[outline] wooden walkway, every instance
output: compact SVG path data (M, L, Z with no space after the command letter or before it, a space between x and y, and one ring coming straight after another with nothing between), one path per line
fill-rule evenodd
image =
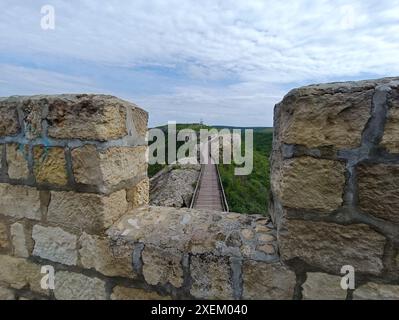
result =
M210 160L211 158L209 153L208 158L208 164L202 164L201 171L198 184L194 195L193 202L191 207L197 209L208 209L218 211L228 211L228 207L227 202L225 199L223 188L220 179L216 164L212 164Z

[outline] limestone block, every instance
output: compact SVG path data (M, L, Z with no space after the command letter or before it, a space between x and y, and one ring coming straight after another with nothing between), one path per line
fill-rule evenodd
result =
M127 134L126 121L126 107L131 107L131 104L111 96L101 95L63 95L49 97L49 112L47 117L49 124L48 131L48 135L53 138L64 139L99 140L104 141L121 138Z
M132 114L134 126L139 137L144 138L146 137L147 130L148 124L148 113L141 109L137 107L133 109Z
M32 232L32 238L34 239L35 243L33 251L33 255L56 262L58 262L67 265L76 265L77 261L77 238L76 236L65 231L58 227L44 227L40 225L34 225Z
M183 271L181 263L182 258L182 254L178 251L174 249L160 249L156 247L146 246L145 247L142 253L143 267L143 274L146 282L152 285L171 283L174 287L179 288L183 285Z
M378 283L369 282L361 286L354 291L353 296L353 300L399 300L399 285L378 284Z
M330 212L338 208L342 203L342 196L345 183L345 165L343 162L319 159L308 157L301 157L284 161L281 171L281 179L275 182L276 187L283 206L291 208L317 210L323 212Z
M104 238L97 236L90 235L84 232L79 240L79 244L80 250L79 249L80 259L83 267L88 269L92 268L107 276L117 276L131 278L135 278L136 274L133 270L132 263L132 259L133 247L118 248L118 252L114 252L112 249L111 244L108 238Z
M387 119L385 126L385 131L382 140L381 145L387 149L391 153L399 153L399 91L396 87L388 96L388 104L389 108L388 112Z
M120 286L116 286L113 290L111 297L112 300L171 300L171 296L162 296L157 293L153 291L148 291L141 289L133 288L129 288Z
M3 164L3 160L2 162L3 156L3 154L5 149L5 145L1 145L0 143L0 173L2 172Z
M132 208L137 207L144 205L148 205L149 203L149 179L145 178L133 187L129 189L127 189L127 200Z
M29 257L29 251L27 246L24 228L23 224L17 222L10 226L10 228L11 240L13 248L13 255L16 256L25 258Z
M279 235L279 246L282 259L285 261L295 258L301 259L309 264L330 272L339 274L342 266L347 265L351 265L359 272L365 272L373 274L378 274L382 271L383 267L382 259L385 245L385 237L376 232L368 226L363 224L356 224L344 226L333 223L294 220L287 220L284 224L284 228Z
M18 114L16 104L8 101L5 99L0 101L0 137L8 136L12 136L16 135L20 133L21 129L18 118Z
M345 300L347 295L347 291L341 288L341 277L322 273L315 272L311 272L306 274L307 278L305 282L302 286L303 290L302 293L303 299L308 300Z
M296 281L295 273L291 271L283 265L277 263L275 264L270 264L262 262L258 262L250 260L246 260L243 264L243 299L256 300L285 300L292 299L294 294L294 289Z
M22 145L13 143L13 144L6 144L6 150L8 170L8 174L9 178L14 179L24 179L28 178L29 173L28 162L29 149L28 145Z
M38 99L33 97L31 98L26 98L22 101L23 121L25 131L25 135L27 139L31 139L40 138L42 134L42 128L43 110L45 107L46 103L45 99Z
M124 189L107 196L87 193L65 192L61 192L51 191L51 199L48 210L48 221L58 224L64 225L77 231L82 230L92 234L101 233L110 226L126 212L128 205L126 199L126 193Z
M41 266L22 258L13 257L5 255L0 255L0 283L4 283L13 288L17 289L21 289L26 288L31 290L37 292L44 294L48 294L48 290L41 289L40 283L43 276L41 272Z
M230 263L227 258L208 255L204 255L200 256L192 256L190 268L190 272L192 279L192 286L190 292L195 298L204 299L233 299L233 291L231 279L231 272Z
M66 167L66 161L63 147L54 147L36 146L33 148L34 160L34 172L37 183L47 183L59 185L66 185L68 181Z
M374 90L353 91L349 89L345 91L323 94L322 90L316 94L312 94L315 88L309 87L305 87L289 92L280 105L281 111L280 132L282 136L282 143L291 144L303 145L309 148L332 146L338 149L347 149L359 147L361 140L361 135L370 117L373 94Z
M1 287L0 288L0 300L15 300L15 295L13 291L7 288Z
M359 206L361 210L374 216L388 221L394 223L399 224L399 165L376 164L372 165L362 164L358 168Z
M41 220L40 192L35 188L24 186L16 186L8 184L0 183L0 214L17 218L26 218L34 220Z
M106 298L105 282L97 278L91 278L82 274L70 272L61 271L56 273L55 278L55 286L54 295L57 300L105 300Z
M0 221L0 249L4 249L9 247L8 233L7 229L7 225L4 223Z
M72 150L73 171L76 182L84 184L95 185L104 185L106 188L117 185L121 182L138 177L146 176L147 169L146 158L146 146L132 147L112 147L105 150L97 150L95 145L86 145Z

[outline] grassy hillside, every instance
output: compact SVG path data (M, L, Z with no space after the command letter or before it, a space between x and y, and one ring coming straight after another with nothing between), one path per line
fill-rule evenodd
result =
M252 173L247 176L238 176L234 175L235 164L226 165L220 164L219 168L228 203L231 211L243 213L257 213L266 214L268 205L268 195L270 187L269 176L269 158L272 147L272 132L269 130L258 130L254 132L254 167Z
M235 164L226 165L220 164L219 168L228 203L231 211L243 213L254 213L267 214L268 196L270 186L269 181L269 158L272 146L272 128L263 128L259 127L253 128L244 128L220 126L211 126L218 129L226 128L231 129L235 128L240 129L254 129L254 168L251 174L247 176L235 176L234 173ZM177 131L188 128L199 132L200 129L209 129L212 127L198 124L176 124ZM166 165L160 164L149 165L148 174L151 178ZM157 127L167 132L167 126L162 126ZM243 138L243 148L245 147L244 143L245 139ZM181 141L177 147L182 143Z

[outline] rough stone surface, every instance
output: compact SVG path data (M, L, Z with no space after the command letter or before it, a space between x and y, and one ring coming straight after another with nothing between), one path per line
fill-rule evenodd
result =
M0 144L0 174L1 174L3 167L3 154L5 149L5 145Z
M13 291L9 289L1 287L0 288L0 300L15 300L15 295Z
M193 256L191 259L191 263L190 268L192 280L192 286L190 292L195 298L204 299L233 299L233 292L231 275L230 262L225 258L206 255L207 256Z
M294 220L287 220L284 225L285 230L280 232L279 241L281 257L285 260L289 260L294 258L298 258L312 265L333 273L339 274L340 270L343 265L352 265L359 272L365 272L373 274L378 274L382 271L383 267L382 259L385 245L385 237L374 231L369 226L362 224L356 224L345 226L332 223Z
M0 102L0 137L7 136L17 135L20 131L20 125L18 119L18 115L17 111L16 104L9 101L9 99L1 99Z
M353 300L399 300L399 285L391 285L381 284L369 282L361 286L354 291L353 296Z
M25 233L23 224L17 222L10 226L10 228L11 240L13 248L13 255L15 256L22 257L26 258L29 257L29 253L26 241Z
M23 258L18 258L5 255L0 255L0 283L4 283L13 288L18 289L29 289L35 292L46 294L49 291L41 289L40 285L40 281L43 276L41 273L41 266L28 261Z
M385 125L385 130L381 145L387 149L391 153L399 153L399 88L394 89L389 96L388 101L389 109L387 117L387 121Z
M28 158L29 150L27 145L13 144L7 144L6 147L8 174L9 178L14 179L24 179L28 178L29 174L28 163Z
M292 144L303 145L309 148L332 146L339 149L343 148L348 149L360 146L361 135L369 118L372 104L372 98L374 90L362 90L357 92L356 88L346 88L346 90L336 90L329 88L325 90L312 86L293 90L285 96L283 101L278 105L281 110L281 129L282 141L287 144Z
M57 272L55 276L55 286L54 295L57 300L105 300L106 298L105 283L101 280L97 278L91 278L81 274L70 272L63 272Z
M138 207L144 205L148 205L149 203L149 179L145 178L133 187L129 189L127 189L127 200L129 203L130 207Z
M146 246L142 254L143 266L143 274L146 282L152 285L171 283L177 289L183 285L183 270L181 264L182 254L173 249L159 249L155 247Z
M62 139L102 140L103 141L121 138L127 134L126 121L126 107L131 107L131 104L111 96L101 95L62 95L58 96L51 96L47 97L49 105L49 113L47 118L49 123L48 134L50 137Z
M92 268L107 276L118 276L130 278L134 278L136 276L132 266L132 257L133 247L126 247L121 254L120 251L121 247L119 246L118 254L112 251L111 243L108 238L102 238L98 236L90 235L84 232L79 240L80 250L79 249L80 259L83 267L88 269Z
M325 212L329 212L338 208L342 203L342 195L345 182L345 164L342 162L311 158L313 157L302 157L284 161L281 174L281 180L277 182L277 192L283 205L290 208L309 209Z
M112 147L105 150L98 151L94 145L86 145L85 146L72 150L72 154L73 170L76 182L85 184L98 185L104 184L107 187L114 186L126 180L146 176L147 169L146 158L146 153L147 147L143 146L131 147Z
M46 103L45 99L31 99L28 97L23 97L22 100L23 122L25 133L26 138L31 140L36 138L40 138L43 132L42 127L43 111L46 107Z
M294 294L294 289L296 280L295 273L280 264L270 264L248 260L243 263L243 299L256 300L276 300L274 299L285 300L292 299Z
M128 206L126 199L126 193L123 189L108 196L84 193L66 192L51 192L51 201L48 210L48 221L61 224L78 231L85 231L89 233L101 233L124 214Z
M145 137L147 132L148 118L148 113L141 109L137 107L133 109L132 114L133 118L134 126L138 135L143 138Z
M0 184L0 214L17 218L26 218L34 220L41 220L40 193L37 189L31 187L23 186L17 186L1 183Z
M9 247L9 242L8 238L7 225L2 222L0 222L0 249L4 249Z
M65 185L68 181L66 169L66 162L65 158L64 149L60 147L53 147L35 146L33 150L34 156L34 172L37 183L47 183L59 185Z
M361 165L358 167L359 201L359 206L361 210L374 216L394 223L399 224L399 165L375 164L377 165Z
M150 205L174 207L189 207L190 205L200 171L200 165L184 165L181 164L177 165L170 165L155 175L150 181Z
M311 272L306 274L307 278L305 282L302 286L302 295L304 300L345 300L347 296L347 291L341 288L341 277L322 273L315 272Z
M116 286L113 290L111 297L112 300L171 300L171 296L162 296L152 291L147 291L142 289L130 288L120 286Z
M58 227L44 227L40 225L34 225L32 232L32 237L35 242L33 253L33 255L56 262L58 262L67 265L76 265L77 261L77 251L76 247L77 243L77 238L76 236L65 231Z

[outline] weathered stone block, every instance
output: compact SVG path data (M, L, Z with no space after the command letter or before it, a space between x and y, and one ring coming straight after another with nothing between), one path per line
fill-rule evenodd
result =
M372 165L363 164L358 166L358 178L359 200L359 206L361 210L379 218L395 223L399 224L399 165L378 164Z
M256 300L285 300L292 299L294 294L294 289L296 281L295 273L284 266L280 264L268 264L268 263L246 260L243 264L243 299Z
M0 137L16 135L20 133L20 124L19 124L17 108L16 103L11 102L5 98L0 101Z
M51 191L51 200L49 205L47 218L49 222L60 224L78 231L83 230L91 234L102 233L105 229L109 227L126 212L128 205L126 199L126 193L124 189L107 196L87 193L63 192Z
M183 271L181 263L182 255L178 250L170 249L161 249L150 246L146 246L142 253L143 267L143 274L145 279L149 284L153 285L170 283L177 288L180 288L183 284Z
M13 291L9 289L2 287L0 287L0 300L15 300L15 295Z
M389 107L386 124L385 125L385 131L382 140L381 145L386 148L388 152L393 153L399 153L399 90L395 88L388 96L388 103Z
M68 181L66 167L66 162L64 150L62 147L55 147L35 146L33 150L34 158L34 172L37 183L47 183L59 185L66 185Z
M284 161L280 174L280 180L275 182L276 190L281 200L283 206L298 209L308 209L317 210L323 212L330 212L338 208L342 203L342 196L345 183L345 165L343 162L319 159L308 157L301 157Z
M5 149L5 145L0 144L0 173L2 172L3 164L3 154Z
M190 272L192 279L192 286L190 292L194 297L201 299L233 299L233 292L230 263L228 258L206 255L201 256L192 256L190 268Z
M97 150L94 145L86 145L72 150L73 171L76 182L84 184L97 185L108 187L115 186L124 181L138 177L146 176L147 169L146 156L146 146L132 147L112 147L105 150Z
M162 296L157 293L153 291L148 291L141 289L133 288L129 288L120 286L116 286L113 290L111 297L112 300L171 300L171 296Z
M132 114L134 126L136 130L136 132L141 138L145 138L146 137L148 122L148 113L145 111L137 107L133 109Z
M370 282L361 286L354 291L353 296L353 300L399 300L399 285L393 285L381 284Z
M0 282L5 283L13 288L18 289L29 289L35 292L38 292L43 294L47 294L48 290L41 289L40 282L43 276L41 272L41 266L33 263L23 258L18 258L5 255L0 255Z
M8 230L7 225L2 222L0 222L0 249L4 249L9 247Z
M41 220L40 192L35 188L24 186L17 186L1 183L0 184L0 214L11 216L17 218L26 218L34 220Z
M77 261L77 238L76 236L65 231L58 227L44 227L40 225L34 225L32 232L32 238L34 239L35 243L33 251L33 255L56 262L58 262L67 265L76 265Z
M101 95L61 95L49 97L49 113L47 118L49 123L48 134L50 137L62 139L102 140L103 141L121 138L127 134L126 119L126 107L133 107L130 103L111 96Z
M379 274L383 268L382 258L384 253L385 237L376 232L368 226L363 224L355 224L346 226L333 223L294 220L286 220L284 224L284 230L281 230L279 236L279 242L281 257L285 261L295 258L298 258L309 264L333 273L339 274L342 266L347 265L351 265L359 272L365 272L373 274Z
M24 179L28 178L29 174L28 162L29 150L29 145L11 144L6 144L6 155L8 170L8 174L9 178L14 179Z
M79 253L81 262L84 268L92 268L107 276L117 276L131 278L135 278L136 274L133 270L132 263L132 258L133 248L131 247L120 248L118 243L118 252L113 252L109 238L103 238L96 236L90 235L84 232L79 240L80 248Z
M312 272L306 274L307 278L305 282L302 286L303 289L302 294L304 300L345 300L347 295L347 291L342 289L341 284L342 277L336 276L323 273Z
M343 148L348 149L360 146L361 138L362 133L370 116L373 94L374 90L352 91L350 89L344 91L324 94L319 90L318 94L313 94L314 88L311 86L294 90L289 93L279 105L281 109L280 133L282 136L282 143L291 144L303 145L309 148L332 146L339 149Z
M149 179L145 178L133 187L129 189L127 189L127 201L129 202L130 206L134 208L137 207L144 205L148 205L149 203Z
M27 139L33 139L41 137L42 133L42 127L43 111L47 103L46 99L41 99L37 97L33 97L31 98L24 98L22 105L22 109L24 117L23 118L23 122L25 131L25 135Z
M14 256L23 257L25 258L29 257L29 251L27 246L24 228L23 224L17 222L10 226L10 228L11 240L13 248L13 254Z
M81 274L70 272L66 272L62 271L56 273L55 278L55 287L54 294L56 299L61 300L103 300L107 299L105 287L105 282L97 278L91 278Z

